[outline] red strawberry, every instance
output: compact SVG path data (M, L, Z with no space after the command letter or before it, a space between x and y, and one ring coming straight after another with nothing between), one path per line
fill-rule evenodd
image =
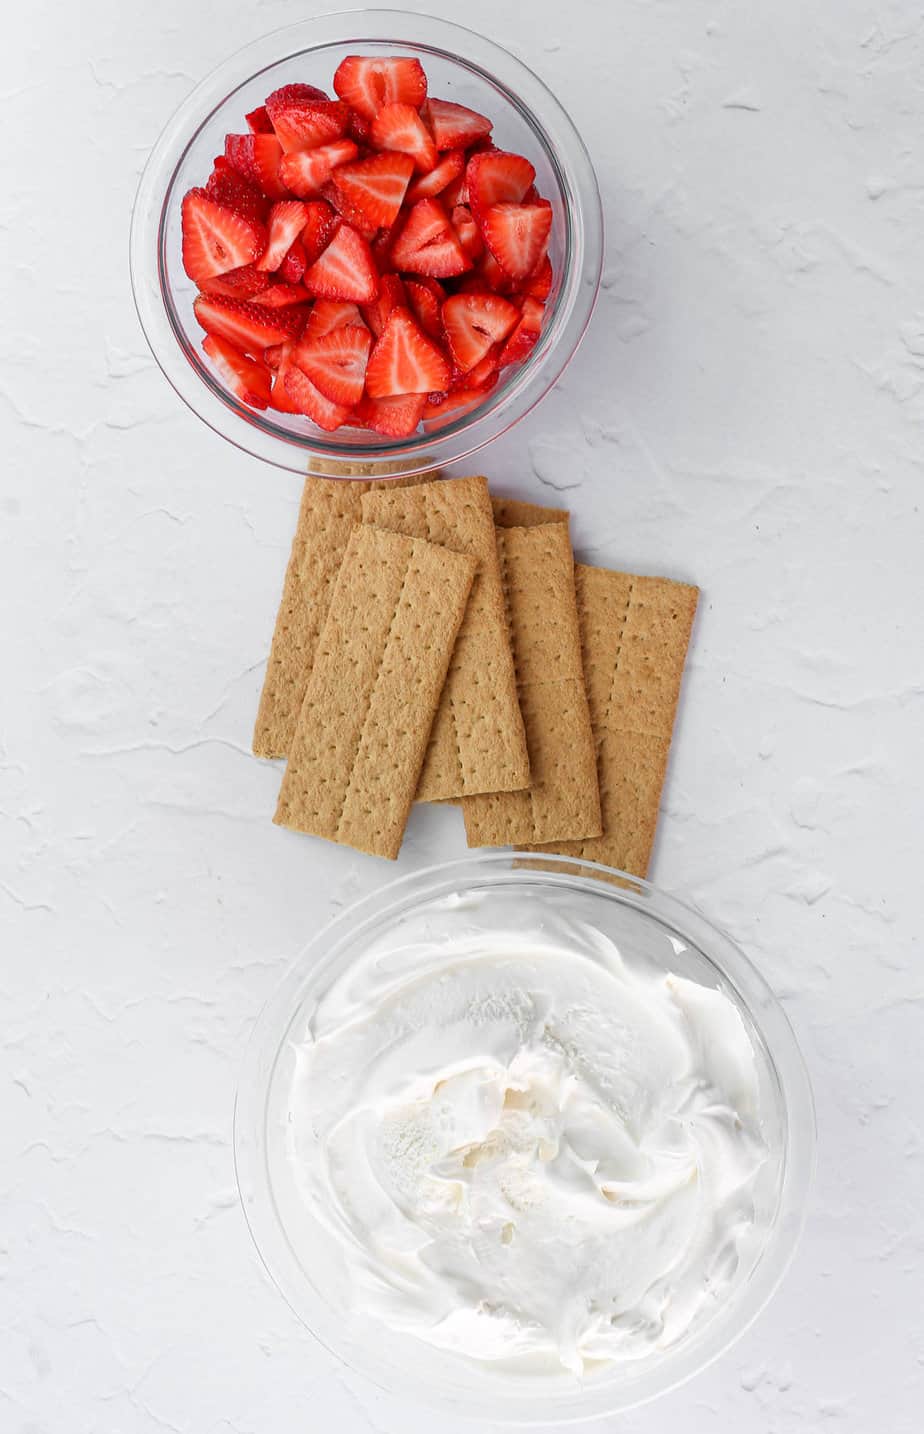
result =
M337 222L336 215L330 206L324 200L313 200L306 203L307 218L300 236L300 241L305 251L307 265L312 264L321 254L333 235Z
M341 218L351 225L370 241L377 232L377 226L371 224L367 215L361 210L354 207L346 197L344 193L338 190L331 178L322 188L321 193L323 197Z
M552 224L552 210L549 204L527 205L515 203L499 203L488 207L481 220L485 242L504 272L517 283L523 281L534 272L546 253Z
M324 335L315 334L303 339L297 344L293 354L294 361L324 396L332 402L350 408L359 401L363 392L366 367L373 338L364 324L349 324L334 328Z
M411 156L419 173L427 173L435 167L438 157L436 147L417 110L412 104L392 103L384 106L375 117L372 127L372 142L380 150L401 152Z
M465 374L473 369L495 344L506 338L520 317L519 310L507 300L494 294L462 293L447 299L442 311L443 324L451 355L457 368Z
M389 315L394 308L407 305L407 296L401 279L396 274L386 273L381 276L380 281L378 298L371 304L363 306L363 317L376 338L381 335Z
M392 263L401 270L444 278L460 274L472 266L464 252L444 210L437 199L425 199L417 202L411 209L405 224L391 246Z
M310 96L302 92L313 90L310 86L290 85L274 92L266 99L266 109L284 152L310 149L333 142L346 132L349 119L348 107L340 101L331 101L319 91Z
M538 339L541 330L544 312L542 304L534 298L527 297L524 302L521 317L507 339L499 355L498 367L504 367L511 364L523 362L530 354Z
M443 388L448 384L451 372L449 364L441 351L420 329L407 309L399 306L392 310L370 356L366 373L366 389L371 398L381 398L397 394L422 393Z
M278 276L281 281L290 284L295 284L300 282L307 266L306 259L306 252L300 239L295 239L278 270Z
M465 167L465 156L461 150L451 150L439 161L431 171L420 176L413 182L408 190L407 200L412 203L422 198L432 197L444 191L446 187L461 176Z
M419 324L429 336L441 341L443 337L443 331L441 317L441 308L446 296L444 291L435 279L422 277L416 280L407 279L404 286L409 304Z
M553 272L550 260L547 254L522 289L522 294L535 298L542 304L547 300L551 291L553 276Z
M446 186L441 193L440 198L445 208L450 211L458 205L467 203L467 190L465 182L465 171L461 175Z
M276 347L276 369L270 403L273 408L280 411L290 413L296 413L300 411L290 397L285 387L285 379L288 372L293 368L292 355L295 346L294 341L288 341Z
M488 151L475 154L469 159L466 171L466 183L469 199L469 205L477 222L481 223L485 211L492 205L503 203L521 203L535 177L535 170L531 163L522 156L501 151Z
M287 189L301 198L316 197L322 186L329 179L334 168L355 158L357 151L355 144L350 140L340 139L312 150L295 151L283 155L279 168L280 179Z
M284 367L280 366L279 376L282 380L284 392L292 406L291 410L310 416L318 426L327 431L335 431L349 418L349 409L328 400L293 361Z
M423 415L424 430L428 430L442 426L456 417L461 417L465 411L473 408L484 399L485 393L483 389L459 389L447 394L440 394L436 400L428 403Z
M420 63L416 58L399 56L377 57L350 55L342 61L335 74L333 84L336 94L354 110L371 121L385 104L398 102L411 105L418 109L426 97L427 84L426 76Z
M253 354L261 354L267 346L296 337L303 325L303 315L288 309L262 309L253 302L217 297L200 296L194 302L194 310L198 323L208 332L226 340L238 349Z
M254 265L247 265L218 276L202 280L199 286L201 291L208 295L247 299L268 289L271 282L269 276Z
M273 128L265 106L260 106L244 116L249 129L253 133L273 133Z
M475 142L489 136L492 129L492 122L477 112L455 103L432 98L427 100L427 117L436 146L439 151L458 148L465 149Z
M409 155L397 153L382 153L365 160L339 166L332 176L332 182L338 194L347 201L352 210L360 212L373 230L389 226L394 222L405 196L414 167L413 160Z
M196 284L213 277L250 264L259 259L266 245L266 231L264 226L214 201L204 189L191 189L182 201L182 252L185 271Z
M298 237L307 219L307 206L298 200L286 200L274 204L269 213L267 247L258 263L258 267L267 271L272 271L277 269Z
M354 411L356 421L382 435L393 438L403 438L411 435L418 426L427 403L426 395L421 394L391 396L377 399L364 396Z
M279 167L282 151L278 139L272 134L229 135L225 139L225 157L234 168L270 199L279 199L287 197L285 187L279 177Z
M495 292L509 292L513 286L513 282L510 277L499 265L490 250L486 249L477 266L477 272L490 289Z
M263 360L270 369L274 371L278 370L284 352L287 347L292 348L291 344L279 344L268 346L263 353Z
M340 226L331 242L316 261L306 271L303 277L304 286L315 296L363 303L370 303L378 294L379 280L368 243L355 228L344 222Z
M478 363L466 373L454 368L450 384L450 392L460 389L478 389L485 391L488 387L492 387L497 380L500 356L503 345L499 343L492 346Z
M292 285L285 283L277 283L266 289L258 295L257 301L260 307L269 308L286 308L309 301L310 297L302 285Z
M395 266L392 257L392 246L400 225L396 224L388 228L380 230L376 237L371 244L372 250L379 272L383 273L393 270Z
M270 401L271 391L270 371L263 363L247 357L226 340L216 335L208 335L201 346L212 362L219 376L228 388L243 402L256 409L265 409Z
M265 223L270 205L261 192L234 169L222 155L215 159L213 171L206 184L206 192L216 202L260 223Z
M313 305L303 335L304 339L323 336L335 329L349 324L358 325L363 322L358 306L353 303L321 299L317 299Z
M463 249L470 259L477 260L484 251L484 244L478 227L468 208L463 205L456 205L452 211L452 223Z
M351 108L347 132L348 136L360 146L370 147L372 120Z

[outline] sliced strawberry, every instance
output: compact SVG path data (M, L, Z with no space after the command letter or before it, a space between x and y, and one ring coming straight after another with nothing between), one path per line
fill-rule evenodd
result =
M265 106L260 106L244 116L249 129L253 133L273 133L273 127Z
M544 311L542 304L534 298L527 297L524 302L520 319L508 337L499 355L498 367L505 367L511 364L523 362L530 354L538 339L542 326Z
M372 336L364 324L350 324L336 327L324 335L311 335L297 343L292 359L328 400L351 409L362 397L367 362L372 342Z
M503 345L499 343L492 346L480 361L466 373L454 368L450 386L450 392L460 389L479 389L484 391L489 387L493 387L499 367L499 361Z
M393 103L385 105L377 114L372 124L372 142L379 150L399 152L410 155L418 172L427 173L435 167L438 157L437 150L432 137L423 122L417 109L412 104Z
M351 108L347 131L347 135L356 142L358 146L367 147L371 146L371 139L372 119Z
M201 291L208 295L217 295L225 297L247 299L268 289L270 284L270 277L255 265L247 265L218 276L202 280L199 286Z
M391 245L392 262L401 270L443 278L459 274L471 267L471 262L463 250L445 211L437 199L425 199L417 202L411 209L405 224Z
M265 409L270 402L271 390L270 372L264 363L247 357L229 342L217 335L208 335L203 341L202 346L225 385L243 402L256 409Z
M342 61L335 74L333 84L335 92L354 110L371 121L385 104L398 102L411 105L419 109L426 97L427 87L426 76L420 63L416 58L400 56L380 57L350 55Z
M441 193L440 198L447 211L451 212L454 207L461 204L467 204L467 190L465 180L465 171L461 175L446 186Z
M471 156L466 169L466 183L471 211L479 225L487 208L499 203L521 203L535 177L535 170L531 163L522 156L502 151L486 151Z
M321 194L325 200L343 220L350 224L366 238L371 241L374 235L378 232L377 227L371 223L365 212L354 207L343 192L339 191L331 179L321 188Z
M499 203L488 207L481 220L485 242L504 272L517 283L525 280L536 270L547 250L552 222L552 207L546 203L535 205L512 203Z
M551 291L553 276L552 266L547 253L534 273L524 285L521 292L525 295L537 299L541 304L547 300Z
M303 277L307 264L306 252L300 239L296 239L293 243L278 269L278 276L281 281L291 284L299 283Z
M493 292L509 292L513 287L513 281L507 273L499 265L490 250L486 249L477 266L477 273Z
M282 412L295 413L300 411L290 397L285 387L285 379L288 372L293 368L292 355L295 345L294 341L288 341L276 347L276 368L270 403L271 407ZM269 351L265 351L265 358Z
M479 229L468 207L460 204L455 206L452 211L452 223L464 251L474 261L481 257L484 251L484 243Z
M337 222L336 215L331 206L323 200L313 200L306 203L307 218L299 239L305 251L307 265L313 264L326 247L333 235Z
M213 171L206 184L206 191L213 200L259 223L265 223L269 209L269 203L260 191L229 164L223 155L215 159Z
M392 225L403 203L414 167L413 159L409 155L398 153L382 153L365 160L339 166L332 176L333 185L354 211L360 211L373 230Z
M204 189L191 189L182 201L182 254L185 271L196 284L213 277L255 262L262 255L266 242L266 231L263 225L213 200Z
M292 410L309 416L318 426L327 431L335 431L349 418L349 409L332 402L324 396L298 366L294 361L285 366L285 372L281 364L279 372L285 394L292 405Z
M268 346L263 353L263 360L270 369L275 372L279 368L284 352L287 347L291 348L292 344L279 344Z
M456 417L461 417L465 411L471 410L485 398L485 389L459 389L447 394L440 394L434 402L432 394L423 414L424 429L428 430L442 426Z
M422 329L432 338L442 341L443 335L441 309L446 296L445 292L435 279L420 276L417 280L408 279L404 285L409 305Z
M423 198L432 197L442 192L463 174L465 167L465 157L462 150L451 150L440 160L430 172L421 175L409 186L407 198L412 203Z
M379 279L368 243L354 227L345 222L340 225L331 242L316 261L306 271L303 277L304 286L315 296L363 303L369 303L378 295Z
M262 309L253 302L217 297L200 296L194 302L194 310L198 323L209 333L225 339L235 347L251 354L261 354L267 346L297 337L303 323L303 315L288 309Z
M401 279L396 274L386 273L381 276L378 297L372 304L364 305L362 311L363 317L376 338L380 336L391 312L394 308L407 305L407 295Z
M371 354L366 372L366 388L370 397L379 398L397 394L422 393L446 387L451 375L450 367L442 352L420 329L408 309L399 306L391 312Z
M331 143L345 134L349 120L349 108L341 101L332 101L311 86L290 85L273 92L266 100L266 109L284 152L312 149Z
M358 306L353 303L322 299L317 299L313 305L302 338L320 337L340 327L351 324L355 325L362 324L363 320Z
M269 213L267 246L257 266L266 271L276 270L282 262L294 242L298 238L307 219L307 206L299 200L287 200L274 203Z
M463 293L452 296L443 306L442 315L444 329L452 358L457 368L465 374L473 369L495 344L506 338L520 317L519 311L514 304L496 294Z
M427 102L426 116L438 150L466 149L477 141L487 138L492 130L492 123L489 119L466 107L452 102L431 98Z
M285 283L277 283L259 293L257 301L260 306L266 308L287 308L299 304L309 302L310 297L307 291L299 284L293 285Z
M396 225L380 230L376 237L371 243L372 252L380 274L393 270L395 266L392 254L392 247L400 225L400 220Z
M270 199L281 199L287 197L285 185L280 179L279 168L282 150L278 140L274 134L251 134L244 135L225 135L225 157L232 166Z
M295 151L285 154L282 158L279 168L280 179L288 190L302 198L316 197L336 166L348 162L356 157L357 151L356 145L350 140L340 139L312 150Z
M422 394L408 394L375 399L364 396L354 411L356 421L382 435L393 438L407 437L415 431L419 424L427 403L427 397Z

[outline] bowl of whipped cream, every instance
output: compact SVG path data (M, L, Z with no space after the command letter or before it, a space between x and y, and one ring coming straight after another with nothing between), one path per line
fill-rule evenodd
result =
M301 954L257 1022L243 1065L235 1110L235 1160L242 1203L259 1255L292 1309L327 1348L381 1388L458 1414L500 1422L567 1422L623 1410L676 1386L722 1354L758 1315L785 1273L801 1228L814 1161L814 1112L808 1078L789 1022L766 982L731 940L694 909L638 880L588 862L496 851L402 877L343 911Z

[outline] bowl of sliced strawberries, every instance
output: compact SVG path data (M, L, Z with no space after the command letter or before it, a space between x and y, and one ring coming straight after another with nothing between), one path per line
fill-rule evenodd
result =
M196 414L237 447L299 473L385 469L394 475L465 458L508 429L537 404L570 361L591 317L602 268L603 230L599 195L589 154L562 106L531 71L501 47L463 28L422 15L382 10L321 16L262 38L222 65L189 96L162 133L142 176L132 222L131 269L138 314L155 357L174 388Z

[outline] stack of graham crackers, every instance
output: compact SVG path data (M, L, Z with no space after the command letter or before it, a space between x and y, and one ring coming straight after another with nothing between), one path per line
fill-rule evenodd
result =
M287 759L275 822L393 860L397 856L413 801L459 801L469 846L508 846L585 857L643 877L648 869L682 673L699 591L686 584L573 563L567 512L490 495L484 477L449 479L425 476L375 481L310 478L306 481L252 743L257 756Z

